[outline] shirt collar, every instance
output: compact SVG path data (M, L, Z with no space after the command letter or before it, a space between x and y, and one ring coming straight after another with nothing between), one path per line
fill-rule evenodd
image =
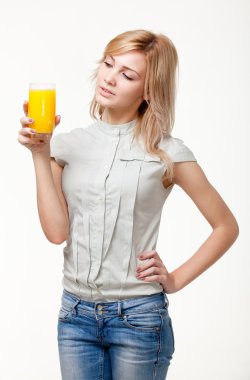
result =
M134 130L136 123L136 119L133 120L129 122L122 124L112 124L105 122L100 119L99 118L96 124L99 130L100 130L104 133L110 134L111 135L128 134Z

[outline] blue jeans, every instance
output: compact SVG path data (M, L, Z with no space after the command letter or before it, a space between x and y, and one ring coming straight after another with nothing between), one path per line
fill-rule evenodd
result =
M175 349L172 322L168 312L168 299L166 294L162 292L152 295L111 302L93 302L82 300L76 296L64 290L58 320L58 345L62 380L166 380L167 371Z

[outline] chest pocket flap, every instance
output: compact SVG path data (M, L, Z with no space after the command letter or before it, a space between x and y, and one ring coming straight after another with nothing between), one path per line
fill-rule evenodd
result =
M122 160L129 161L136 160L150 162L161 162L161 161L160 157L151 155L147 153L137 151L133 151L128 149L121 149L119 153L118 154L119 159Z

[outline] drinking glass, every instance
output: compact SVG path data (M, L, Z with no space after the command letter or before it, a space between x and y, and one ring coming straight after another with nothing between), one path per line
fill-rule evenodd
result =
M56 85L53 83L29 83L29 96L28 113L28 117L34 119L34 123L30 127L35 130L39 133L43 133L50 134L53 132L55 125L56 101Z

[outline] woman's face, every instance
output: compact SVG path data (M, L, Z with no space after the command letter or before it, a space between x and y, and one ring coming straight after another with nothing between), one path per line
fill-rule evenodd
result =
M105 107L126 112L127 111L137 111L143 100L144 86L146 71L146 62L145 53L135 50L123 54L111 56L107 55L99 67L96 83L96 102Z

